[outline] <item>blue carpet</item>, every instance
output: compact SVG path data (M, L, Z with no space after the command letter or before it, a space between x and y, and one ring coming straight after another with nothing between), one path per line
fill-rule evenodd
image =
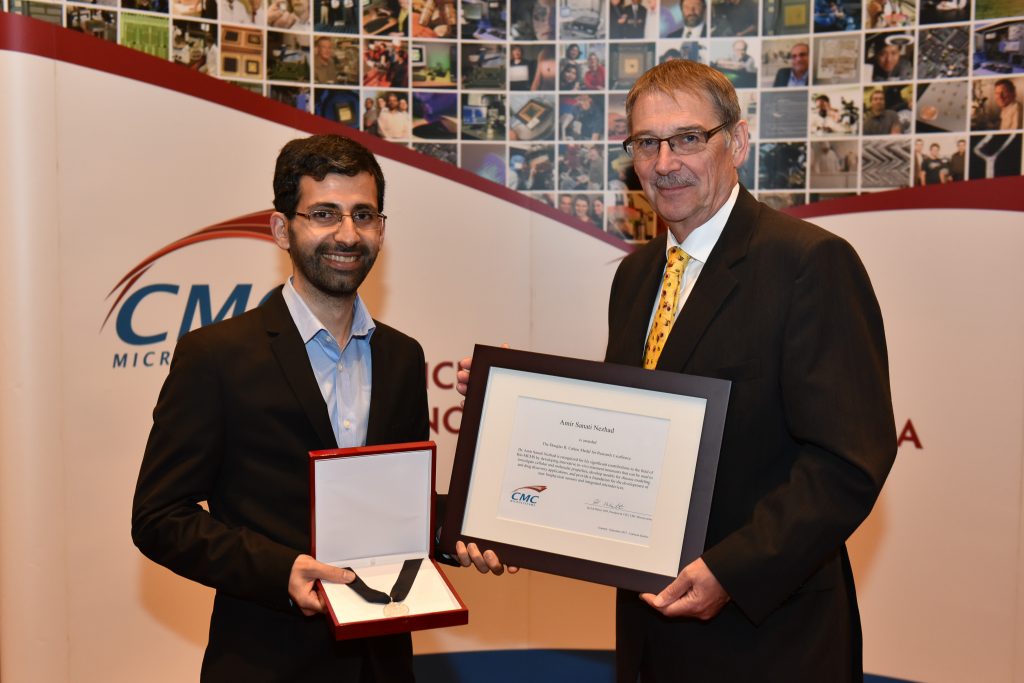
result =
M571 650L507 650L440 654L415 656L414 663L418 683L564 683L569 682L592 683L613 683L613 653L609 651ZM865 683L909 683L904 680L875 675L865 675Z

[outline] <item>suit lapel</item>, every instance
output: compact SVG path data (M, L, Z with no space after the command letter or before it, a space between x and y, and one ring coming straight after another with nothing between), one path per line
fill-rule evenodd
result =
M371 356L371 392L367 426L366 443L369 445L387 442L383 441L379 432L386 431L386 421L381 414L385 407L383 401L388 392L382 388L388 386L391 365L388 363L387 336L380 323L375 321L376 328L370 340Z
M281 366L285 377L317 435L320 442L326 445L336 446L337 442L331 425L328 411L312 370L305 348L279 288L267 300L261 308L269 341L273 354Z
M745 257L759 210L757 201L741 186L738 198L731 214L697 281L674 324L658 362L657 369L681 371L689 360L702 336L738 282L732 270L733 266Z

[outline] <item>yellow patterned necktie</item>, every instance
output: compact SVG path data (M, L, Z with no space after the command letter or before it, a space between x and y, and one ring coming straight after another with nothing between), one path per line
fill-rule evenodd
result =
M682 275L690 259L690 255L678 247L674 246L669 249L667 263L660 298L645 348L644 365L645 369L654 369L657 363L674 322L681 287Z

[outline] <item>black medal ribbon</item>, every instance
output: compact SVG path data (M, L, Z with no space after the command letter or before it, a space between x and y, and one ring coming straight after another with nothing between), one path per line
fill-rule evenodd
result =
M401 602L408 596L421 565L422 558L405 560L396 581L389 594L382 591L371 588L349 567L344 567L355 574L354 580L348 584L355 592L368 602L379 604L387 604L393 602Z

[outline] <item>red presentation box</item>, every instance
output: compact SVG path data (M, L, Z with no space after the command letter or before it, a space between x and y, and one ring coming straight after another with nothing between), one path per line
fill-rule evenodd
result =
M433 520L436 447L432 441L310 452L312 555L322 562L354 570L366 586L390 595L406 560L422 560L411 589L400 605L390 605L386 616L384 605L367 601L349 585L318 581L317 589L324 595L336 639L362 638L418 630L468 624L468 609L432 558L435 525Z

